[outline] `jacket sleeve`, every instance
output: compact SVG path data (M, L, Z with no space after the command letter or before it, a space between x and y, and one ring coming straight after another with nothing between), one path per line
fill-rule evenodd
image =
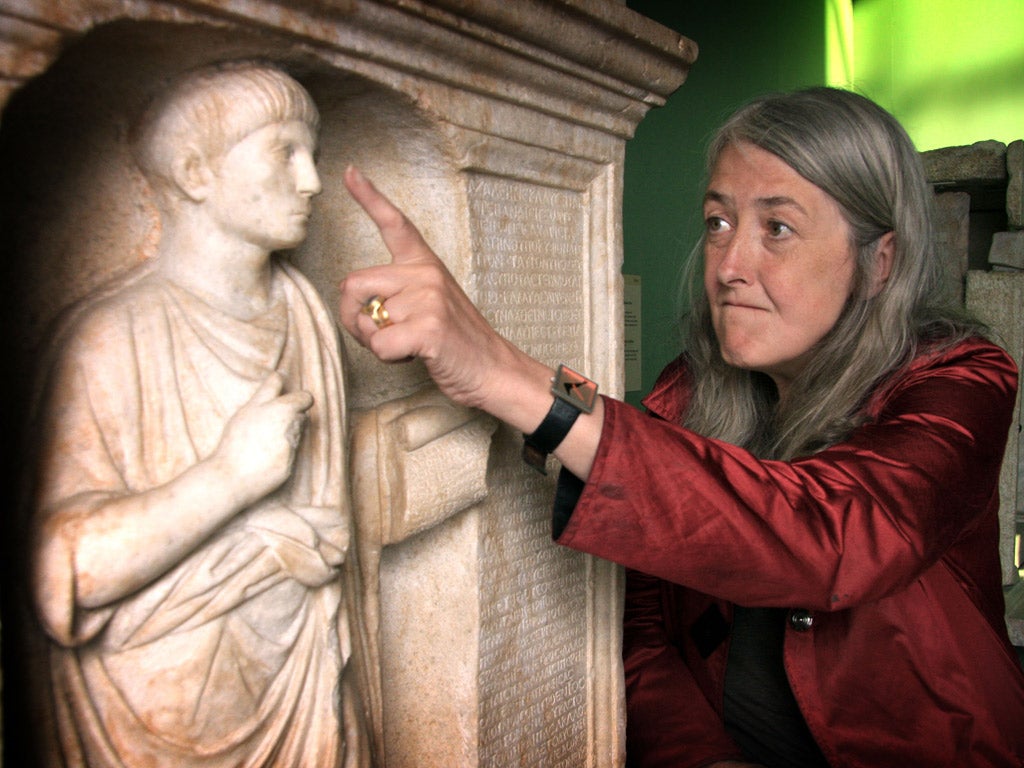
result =
M814 455L789 462L764 461L735 446L701 436L675 424L651 418L623 404L606 400L605 424L592 473L558 542L730 601L751 605L795 605L818 610L839 610L887 595L910 583L991 510L1015 399L1016 369L1005 352L984 341L964 344L938 362L916 365L889 388L871 420L843 442Z
M628 571L626 582L626 605L623 629L623 648L627 709L627 759L629 768L694 768L722 760L742 760L742 754L725 730L721 716L704 695L669 636L660 580L635 571Z

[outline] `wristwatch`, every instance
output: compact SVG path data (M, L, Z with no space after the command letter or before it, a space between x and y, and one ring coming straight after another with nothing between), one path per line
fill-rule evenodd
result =
M592 413L598 393L598 384L561 363L552 382L551 392L555 396L552 406L542 422L533 433L524 436L523 459L526 463L546 475L546 457L559 446L570 430L581 412Z

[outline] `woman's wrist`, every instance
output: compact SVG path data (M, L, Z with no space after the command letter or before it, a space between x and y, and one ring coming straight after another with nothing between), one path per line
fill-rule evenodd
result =
M596 383L562 364L557 370L551 385L552 403L544 419L532 433L524 434L523 458L525 462L546 475L546 457L563 442L581 414L592 412L597 398L597 387Z
M487 384L475 406L497 418L525 436L534 434L551 411L555 397L551 390L557 373L554 369L532 358L502 338L502 348L494 352L495 361L490 367L490 374L485 377ZM561 463L572 473L584 480L588 477L599 442L603 423L603 400L599 397L593 397L593 413L580 413L565 436L553 451Z
M529 356L503 339L503 348L500 361L491 367L491 372L486 377L486 389L478 406L516 430L528 434L534 432L544 419L550 409L553 398L551 387L554 370Z

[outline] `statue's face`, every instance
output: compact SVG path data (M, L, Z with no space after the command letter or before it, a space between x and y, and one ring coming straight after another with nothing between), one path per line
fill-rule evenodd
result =
M269 251L294 247L304 240L311 211L311 199L322 190L315 164L316 137L304 121L294 120L269 124L252 132L232 147L212 170L215 176L205 204L224 233Z

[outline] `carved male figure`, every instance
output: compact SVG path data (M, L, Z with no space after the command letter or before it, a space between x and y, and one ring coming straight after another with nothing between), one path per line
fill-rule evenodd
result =
M359 688L370 678L358 665L362 628L347 491L343 384L336 329L309 281L272 252L303 242L313 198L321 188L314 160L319 117L310 96L290 75L260 62L238 62L199 69L180 78L149 110L133 135L133 148L161 213L158 254L78 314L64 340L49 383L33 542L35 603L50 641L55 766L187 768L350 768L371 763Z

